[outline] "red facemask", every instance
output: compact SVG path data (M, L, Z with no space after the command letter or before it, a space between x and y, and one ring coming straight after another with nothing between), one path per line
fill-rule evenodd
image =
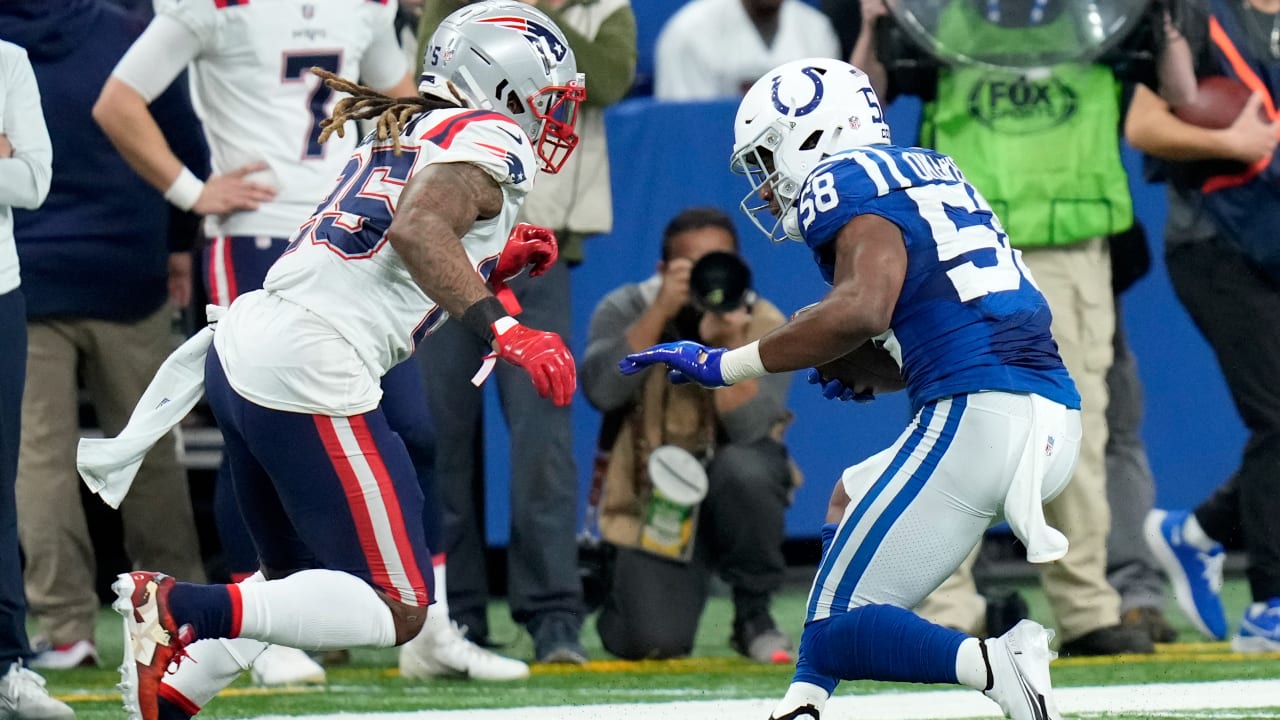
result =
M554 174L560 171L579 141L575 128L580 104L586 100L586 89L583 77L580 73L577 80L562 86L548 86L527 99L527 105L542 123L539 132L533 140L534 149L544 172Z

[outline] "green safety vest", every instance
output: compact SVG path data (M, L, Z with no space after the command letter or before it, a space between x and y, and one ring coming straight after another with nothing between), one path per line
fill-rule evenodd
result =
M1107 66L1061 64L1039 72L1018 73L973 66L941 69L936 100L925 107L921 142L954 158L969 180L992 205L1015 247L1066 245L1123 231L1132 225L1133 215L1127 175L1121 163L1118 137L1120 114L1120 84ZM1023 28L1001 28L975 16L963 18L953 14L951 22L944 16L939 38L958 37L987 47L1050 46L1073 32L1063 16L1045 26ZM952 7L970 8L970 2L953 2Z

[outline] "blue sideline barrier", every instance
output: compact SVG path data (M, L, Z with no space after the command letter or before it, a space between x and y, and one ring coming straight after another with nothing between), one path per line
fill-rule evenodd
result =
M615 213L614 232L589 241L586 263L573 272L574 351L584 350L589 316L599 298L618 285L647 278L655 269L662 227L678 210L697 203L723 207L738 221L745 257L755 271L757 289L787 313L814 301L826 290L804 247L794 243L773 246L735 209L748 185L727 170L735 102L662 105L648 99L635 99L616 106L608 114ZM1152 272L1124 296L1124 321L1140 365L1146 392L1146 420L1143 431L1158 486L1158 504L1168 507L1189 507L1198 502L1235 468L1245 437L1211 352L1172 293L1163 265L1161 243L1166 204L1162 187L1142 183L1137 154L1126 150L1138 215L1149 231L1154 261ZM844 468L889 445L906 424L909 410L903 396L886 396L867 406L826 401L798 374L789 400L796 417L787 435L787 444L807 478L787 516L788 537L816 537L833 481ZM495 391L488 390L486 412L488 486L486 532L490 545L505 546L509 535L509 456ZM575 454L583 500L588 482L599 417L579 393L574 410ZM918 105L904 100L889 108L888 117L899 141L914 139Z

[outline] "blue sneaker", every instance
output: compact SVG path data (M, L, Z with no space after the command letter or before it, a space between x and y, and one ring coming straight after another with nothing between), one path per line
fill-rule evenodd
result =
M1232 638L1231 646L1234 651L1242 653L1280 652L1280 596L1265 602L1253 603L1245 612L1238 634Z
M1225 554L1221 544L1216 544L1206 553L1183 540L1182 529L1190 513L1186 511L1172 511L1152 510L1144 521L1144 535L1149 547L1171 582L1177 603L1194 626L1207 637L1219 640L1226 639L1228 629L1224 611L1219 594L1222 588Z

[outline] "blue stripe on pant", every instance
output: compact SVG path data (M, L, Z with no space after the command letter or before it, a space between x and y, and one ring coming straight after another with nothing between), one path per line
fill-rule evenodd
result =
M960 423L967 400L967 396L959 396L929 404L922 410L914 430L890 463L843 521L831 550L824 556L810 596L806 621L811 621L823 614L823 597L834 578L835 587L826 606L830 615L845 612L850 608L859 581L879 549L885 536L923 488L950 447ZM923 449L926 454L905 479L897 493L873 520L869 518L885 491L904 470L912 458ZM861 527L865 528L869 521L870 525L850 555L848 546ZM944 413L941 427L932 437L930 431L938 411ZM838 569L843 559L845 568Z
M267 409L244 399L229 385L215 350L211 349L206 364L206 393L225 439L225 452L238 505L265 571L271 576L308 568L326 568L358 576L395 600L423 607L431 602L433 578L430 552L422 534L423 498L410 456L399 436L391 430L381 409L348 418L301 414Z
M18 288L0 296L0 334L5 340L0 346L0 674L4 673L13 661L30 657L30 651L25 626L26 606L20 558L15 490L19 451L22 399L25 381L27 353L27 329L24 297Z

